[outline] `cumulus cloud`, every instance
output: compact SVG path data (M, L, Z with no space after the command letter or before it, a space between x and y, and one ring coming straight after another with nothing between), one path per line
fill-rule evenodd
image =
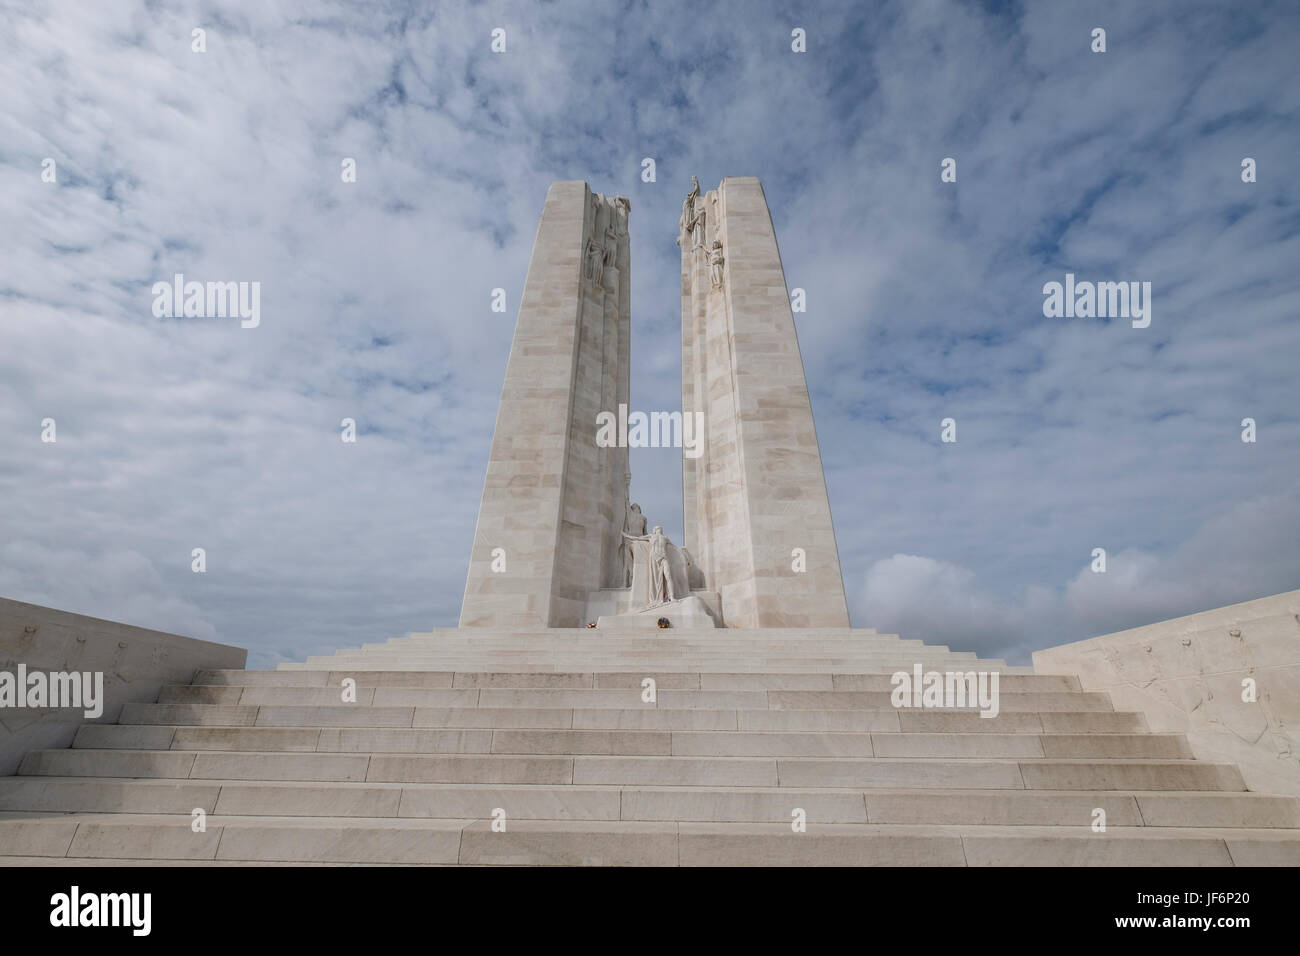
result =
M1105 571L1094 570L1090 553L1075 576L1057 586L1030 585L1009 596L996 593L970 568L936 558L899 554L872 563L856 594L856 615L880 629L1026 664L1033 650L1151 623L1295 588L1300 579L1300 557L1294 543L1295 528L1300 527L1300 493L1292 493L1244 502L1203 525L1170 552L1161 554L1130 547L1105 556Z
M114 617L139 626L209 640L215 639L218 631L198 607L174 594L150 558L129 549L98 552L48 547L33 543L9 541L0 548L0 595L21 595L26 602L54 606L65 611L101 616L104 607L114 608Z
M1024 616L1022 609L980 589L974 571L946 561L913 555L897 554L873 564L866 574L860 600L864 614L878 630L891 631L935 643L956 642L964 647L993 648L1003 646L1010 635L1022 632Z

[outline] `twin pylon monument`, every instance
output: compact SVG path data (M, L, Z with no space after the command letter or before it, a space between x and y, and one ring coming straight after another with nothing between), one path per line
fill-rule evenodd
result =
M656 424L687 438L693 453L683 456L684 541L679 547L651 527L631 500L626 428L631 362L629 199L593 193L584 181L555 182L547 193L525 282L489 459L460 619L461 628L643 627L667 616L675 627L848 627L847 607L817 438L780 253L762 185L753 177L730 177L704 194L696 182L684 202L676 239L681 251L682 351L682 409L652 416ZM619 442L601 441L601 423L619 420Z
M247 672L245 651L0 599L0 669L105 670L103 721L83 713L1 721L0 775L0 864L78 865L106 861L518 865L1171 865L1300 865L1300 786L1294 744L1298 591L1036 653L1037 670L849 625L817 441L774 229L758 180L731 177L707 194L692 188L679 219L683 329L682 409L658 415L682 430L685 541L670 543L631 502L629 473L630 285L627 200L593 194L582 181L551 186L536 237L502 395L459 625ZM650 635L662 618L680 630Z

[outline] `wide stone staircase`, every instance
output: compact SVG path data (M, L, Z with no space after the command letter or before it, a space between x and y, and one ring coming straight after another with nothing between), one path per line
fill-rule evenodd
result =
M0 862L12 865L121 863L178 864L1081 865L1300 865L1300 798L1247 792L1235 766L1194 760L1183 736L1150 733L1141 714L1115 712L1107 695L1080 691L1079 682L866 630L464 631L446 628L264 671L204 671L190 684L164 687L156 703L127 704L117 724L86 724L70 749L31 752L16 776L0 778ZM967 708L894 708L889 675L919 663L925 671L998 672L998 716Z

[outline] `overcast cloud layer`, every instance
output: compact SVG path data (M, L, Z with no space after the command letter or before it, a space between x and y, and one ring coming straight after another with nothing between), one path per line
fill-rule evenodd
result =
M854 623L1024 662L1030 650L1300 586L1300 328L1299 17L1295 3L946 4L566 3L531 5L114 2L4 4L0 25L0 595L248 647L255 667L456 622L494 418L534 230L549 183L572 178L632 199L634 408L680 408L679 209L693 173L707 190L729 174L761 177L773 213L789 286L806 289L808 310L796 316ZM179 272L192 279L261 281L261 326L244 330L235 318L154 318L150 286ZM1152 323L1043 317L1042 285L1072 271L1081 279L1151 281ZM680 451L633 451L633 496L680 541ZM958 183L940 183L942 158L958 160ZM339 441L343 417L360 424L357 444ZM1108 52L1090 53L1090 31L1106 28ZM507 289L508 313L489 311L494 287ZM340 182L342 158L357 159L357 183ZM1242 157L1257 160L1258 183L1241 182ZM958 421L957 443L939 442L944 417ZM790 52L792 28L807 30L807 53ZM490 52L492 28L506 29L507 53ZM207 549L207 573L190 572L194 547ZM657 182L641 182L642 157L656 158ZM1108 551L1106 574L1089 570L1095 547ZM207 53L191 52L193 28L206 28ZM40 441L44 418L57 420L57 443ZM57 183L40 181L44 158L57 161ZM1245 417L1257 421L1258 442L1240 441Z

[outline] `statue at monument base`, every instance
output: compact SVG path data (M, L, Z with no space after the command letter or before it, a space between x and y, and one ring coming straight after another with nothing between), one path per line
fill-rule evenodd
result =
M624 516L619 544L614 580L618 581L620 586L626 588L631 587L634 568L633 540L645 536L647 522L638 504L630 501L630 484L632 475L629 473L624 476L626 490L624 494Z
M597 626L611 628L637 628L658 627L660 617L667 617L673 627L693 627L714 628L718 626L718 594L692 589L697 585L703 585L702 577L687 550L673 544L656 524L648 534L644 534L645 520L634 504L628 509L629 523L639 534L623 531L624 558L630 562L630 586L622 588L605 588L593 593L588 603L589 612L599 620Z
M649 609L689 595L689 578L686 560L682 553L664 534L661 526L655 525L650 534L637 536L622 533L632 549L633 562L632 587L632 606L639 610Z

